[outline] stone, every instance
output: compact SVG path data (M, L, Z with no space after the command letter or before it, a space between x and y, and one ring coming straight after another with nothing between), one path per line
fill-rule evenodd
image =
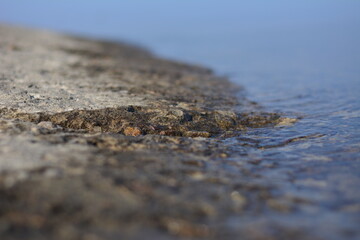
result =
M309 201L296 202L281 198L278 194L283 189L274 187L268 177L259 174L267 163L249 164L248 145L234 147L228 144L250 127L285 126L296 122L279 114L254 111L248 112L254 105L237 86L206 68L156 57L147 50L128 44L83 38L44 31L0 25L0 229L0 239L123 239L236 239L240 236L246 239L314 239L314 234L303 229L294 232L292 226L281 223L281 230L273 230L274 222L270 210L283 214L291 214L298 209L293 206L309 207ZM266 218L269 223L256 225L256 238L249 234L253 221L261 216ZM358 207L348 206L347 211L355 211Z
M137 136L141 135L141 130L139 128L135 127L127 127L126 129L125 127L124 134L127 136Z

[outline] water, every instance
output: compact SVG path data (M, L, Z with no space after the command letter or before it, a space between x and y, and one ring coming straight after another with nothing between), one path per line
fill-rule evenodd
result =
M297 213L289 216L270 214L265 218L283 225L317 226L319 234L327 239L338 239L339 235L333 233L341 232L349 238L356 238L360 224L360 42L360 2L336 0L310 1L246 1L230 0L218 1L206 0L190 1L146 0L126 1L63 1L55 2L35 0L27 2L4 0L0 4L0 21L23 24L79 34L114 39L124 39L146 46L163 56L209 66L216 70L218 74L228 76L231 80L244 86L250 99L256 101L267 111L276 111L290 117L296 117L300 120L294 125L271 128L253 129L240 136L223 141L235 152L231 161L249 164L249 170L259 173L260 181L273 183L280 195L301 199L309 204L298 204ZM229 224L237 225L245 219L232 219Z

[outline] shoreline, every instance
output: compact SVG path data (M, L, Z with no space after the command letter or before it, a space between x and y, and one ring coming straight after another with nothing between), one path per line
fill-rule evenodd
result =
M229 137L238 136L248 128L270 126L287 123L291 121L276 114L260 112L253 106L254 112L240 111L253 107L251 103L238 94L239 88L225 79L214 75L209 69L157 58L147 51L132 47L126 44L105 42L28 29L9 27L2 25L0 29L1 78L0 95L0 142L2 151L0 155L0 191L2 197L0 207L0 235L2 239L12 239L25 236L29 239L85 239L89 237L96 239L141 239L145 237L159 239L201 238L208 239L232 239L239 234L247 234L247 239L264 239L252 237L252 227L233 229L222 222L238 216L255 216L268 208L267 202L277 202L270 185L248 181L256 177L244 163L228 160L233 150L221 141ZM281 233L290 236L292 230L285 227ZM280 212L285 210L275 204Z

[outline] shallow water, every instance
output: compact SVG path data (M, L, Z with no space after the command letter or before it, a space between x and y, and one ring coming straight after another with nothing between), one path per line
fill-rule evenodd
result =
M359 237L360 218L360 103L360 1L311 1L291 2L279 0L269 2L260 0L248 2L231 0L219 1L189 1L169 2L164 0L148 1L85 1L53 3L38 0L20 4L13 0L0 2L0 21L24 24L80 34L115 39L126 39L151 48L159 55L209 66L216 70L219 74L228 76L231 80L244 86L248 98L259 103L264 111L277 111L289 117L300 119L294 124L272 128L251 129L239 136L223 141L235 152L231 160L248 164L250 170L259 173L259 181L268 182L275 186L279 194L298 198L310 204L299 204L294 215L282 215L270 214L264 219L284 225L300 225L306 228L316 227L319 234L327 239L338 239L340 231L349 239ZM229 220L229 226L237 226L239 222L255 222L260 220L234 219Z

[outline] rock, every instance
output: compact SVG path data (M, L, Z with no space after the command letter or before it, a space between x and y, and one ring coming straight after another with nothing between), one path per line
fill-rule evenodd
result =
M215 75L207 68L157 58L146 50L126 44L80 38L43 31L18 28L0 25L0 239L7 239L179 239L183 238L218 239L235 239L247 232L246 223L233 227L235 217L251 219L267 212L267 207L282 210L281 202L273 196L268 182L257 178L256 171L258 166L245 163L246 154L241 153L238 162L232 159L233 150L228 147L223 138L237 136L246 128L289 124L292 120L279 120L279 114L241 112L242 107L249 110L248 102L232 83ZM281 232L282 236L295 236L289 229ZM278 239L279 235L268 237Z
M37 125L42 128L51 129L52 129L56 128L52 122L48 121L42 121L37 124Z
M231 198L233 201L235 208L235 210L239 211L243 210L247 203L247 199L237 191L233 191L231 194Z
M124 134L127 136L137 136L141 135L141 130L139 128L135 127L127 127L126 129L125 127Z
M204 131L188 131L184 133L184 136L187 137L203 137L207 138L211 136L212 135L208 132Z
M217 124L218 124L220 128L225 130L228 129L234 128L237 124L237 116L235 112L230 111L226 111L216 110L215 113L215 120Z

